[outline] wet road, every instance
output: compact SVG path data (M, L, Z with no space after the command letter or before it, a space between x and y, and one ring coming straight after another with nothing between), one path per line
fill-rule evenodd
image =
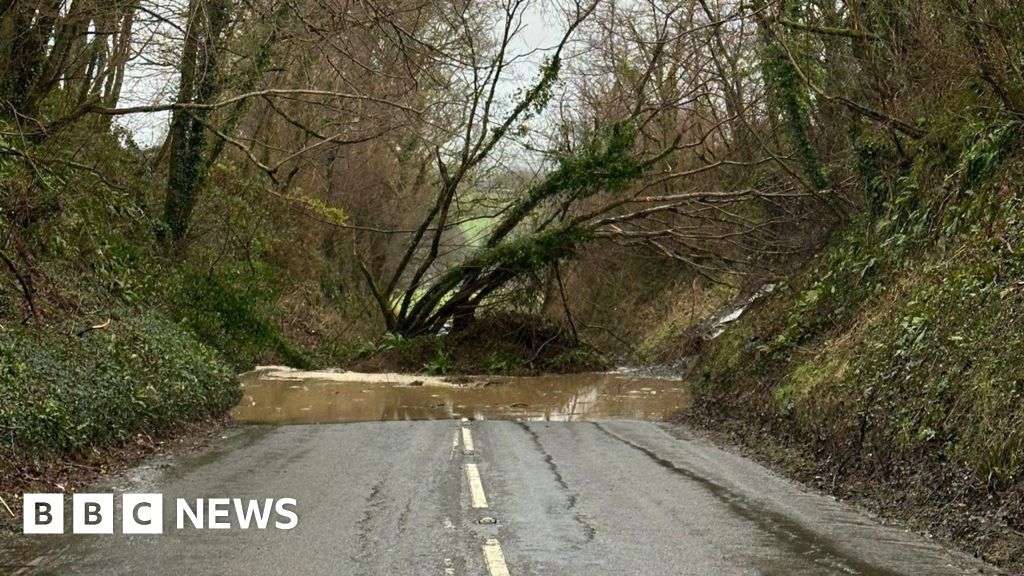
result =
M4 559L8 571L37 574L404 575L773 575L974 575L984 568L927 540L878 524L870 518L825 497L809 494L753 463L657 423L633 421L579 422L478 421L463 423L458 420L241 427L204 453L151 462L103 487L116 492L162 492L165 500L165 535L37 536L19 538L21 545ZM177 530L172 499L218 496L242 498L296 498L299 523L294 530Z

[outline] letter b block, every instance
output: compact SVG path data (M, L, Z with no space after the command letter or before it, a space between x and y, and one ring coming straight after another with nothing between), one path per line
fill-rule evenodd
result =
M72 532L78 534L112 534L114 525L114 505L113 494L74 494L72 504Z
M23 498L23 534L62 534L64 530L63 494L27 494Z

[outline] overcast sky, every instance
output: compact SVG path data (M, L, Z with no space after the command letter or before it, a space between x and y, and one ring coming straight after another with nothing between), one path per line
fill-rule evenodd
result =
M135 29L136 56L128 64L119 106L125 107L172 102L177 89L177 71L168 65L172 59L165 48L180 39L170 40L180 35L168 25L154 20L138 22ZM543 9L539 1L530 4L523 17L523 29L512 46L516 54L526 54L535 50L552 48L562 36L564 23L557 14ZM118 117L116 122L130 131L137 144L143 147L158 145L166 135L169 123L170 112L136 114ZM538 52L518 64L501 88L504 98L510 98L516 89L536 79L537 67L543 57L543 52ZM183 12L182 0L157 2L147 8L166 19L178 20Z

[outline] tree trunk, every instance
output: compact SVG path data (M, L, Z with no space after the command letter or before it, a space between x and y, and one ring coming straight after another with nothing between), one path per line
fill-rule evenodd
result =
M179 249L186 235L205 173L203 160L207 144L205 122L210 112L198 109L178 109L173 112L170 134L168 181L164 213L168 236L165 240L173 250ZM219 89L219 50L221 46L221 36L228 24L230 0L192 0L182 55L180 85L177 102L181 104L207 104L213 102Z
M41 0L10 6L0 18L0 37L4 43L0 48L0 102L4 103L5 115L13 110L23 116L34 117L36 109L29 95L41 72L44 65L50 39L59 16L61 0Z

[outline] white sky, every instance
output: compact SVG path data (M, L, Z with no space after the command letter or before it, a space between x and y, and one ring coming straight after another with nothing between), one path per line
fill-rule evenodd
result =
M119 107L153 105L173 101L177 88L177 73L172 64L176 56L167 48L180 42L180 33L166 23L138 22L133 32L136 55L127 65ZM502 97L509 101L517 89L528 85L536 79L538 67L546 52L556 44L563 33L564 23L555 11L546 9L542 2L531 2L523 14L523 28L511 47L516 54L526 54L539 49L543 50L519 61L501 87ZM157 145L166 137L170 116L169 112L128 115L117 117L115 122L129 131L138 145L144 148ZM167 19L180 21L185 5L182 0L160 2L147 8Z

